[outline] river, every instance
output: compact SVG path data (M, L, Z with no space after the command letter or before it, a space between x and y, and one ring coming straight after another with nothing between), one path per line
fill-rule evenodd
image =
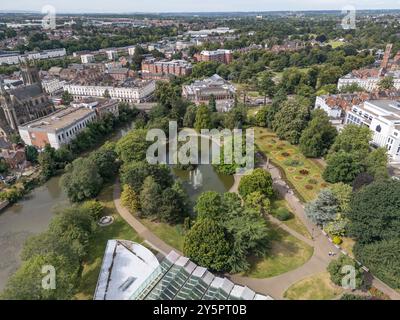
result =
M8 279L17 269L21 262L19 257L23 245L26 239L30 236L47 230L49 224L55 213L57 207L66 207L69 203L67 197L59 185L60 177L53 177L48 182L41 186L36 188L22 200L17 203L7 208L0 213L0 292L2 291ZM207 190L221 192L227 192L233 184L233 177L217 174L211 165L199 165L195 171L188 171L173 169L174 176L179 177L183 183L183 185L192 200L198 199L199 194ZM116 140L125 134L129 131L130 125L117 132L111 139Z

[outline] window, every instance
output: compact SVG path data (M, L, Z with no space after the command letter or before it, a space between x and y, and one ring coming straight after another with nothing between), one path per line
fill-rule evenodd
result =
M381 131L381 127L382 126L378 125L377 124L376 131L380 133Z

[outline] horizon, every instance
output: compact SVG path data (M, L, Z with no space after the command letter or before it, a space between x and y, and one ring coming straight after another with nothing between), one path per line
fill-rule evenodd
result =
M190 0L183 2L180 0L172 0L167 3L160 0L154 0L147 2L136 3L136 1L116 0L111 3L103 0L100 0L94 3L71 0L67 3L59 0L39 0L34 2L26 0L22 0L17 3L4 3L0 12L7 13L41 13L43 7L47 5L51 5L61 14L171 14L175 13L180 14L192 14L219 13L251 13L274 12L307 12L330 11L342 11L344 7L351 5L361 11L384 10L400 10L400 1L396 0L381 1L377 0L352 1L342 0L326 0L322 2L313 0L305 0L301 1L291 0L283 0L278 3L270 0L251 0L247 1L235 0L221 0L218 2L211 0L204 0L201 2ZM24 10L19 9L23 6Z

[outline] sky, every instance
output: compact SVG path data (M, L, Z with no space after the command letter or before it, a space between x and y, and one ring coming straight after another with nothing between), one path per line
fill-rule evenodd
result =
M25 10L41 11L45 5L51 5L55 7L56 12L81 13L89 13L102 12L106 13L161 12L212 12L255 11L306 10L340 10L347 5L352 5L359 9L400 9L400 0L278 0L175 0L82 0L21 0L9 1L1 0L0 11Z

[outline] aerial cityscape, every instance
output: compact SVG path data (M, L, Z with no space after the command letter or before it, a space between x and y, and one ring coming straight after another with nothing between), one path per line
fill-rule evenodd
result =
M125 0L86 2L68 1L21 1L0 6L0 300L203 300L236 300L272 304L277 300L400 300L400 2L392 1L285 1L169 1L152 0L138 4ZM181 318L189 311L182 308Z

